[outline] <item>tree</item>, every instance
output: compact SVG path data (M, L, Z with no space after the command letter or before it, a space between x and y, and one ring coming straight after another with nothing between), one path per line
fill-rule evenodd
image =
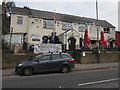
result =
M6 15L9 17L10 16L12 11L11 11L14 6L15 8L15 3L13 2L7 2L6 5Z
M11 1L7 2L2 2L2 34L5 35L3 34L8 34L10 31L10 17L12 8L15 7L15 3L13 2L9 2Z

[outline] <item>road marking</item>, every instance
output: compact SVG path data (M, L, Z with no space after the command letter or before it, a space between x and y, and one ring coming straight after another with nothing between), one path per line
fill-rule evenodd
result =
M62 88L60 85L59 88Z
M91 82L86 83L78 84L78 86L82 86L94 84L103 83L113 81L119 80L120 78L115 78L117 79L112 79L99 81Z

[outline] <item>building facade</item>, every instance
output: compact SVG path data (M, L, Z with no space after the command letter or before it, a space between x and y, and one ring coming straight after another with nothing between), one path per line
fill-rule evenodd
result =
M30 45L38 44L43 43L51 43L50 41L50 37L51 37L53 32L55 32L56 35L60 42L63 46L64 49L70 50L77 49L81 49L83 46L84 32L87 28L89 36L91 43L90 48L93 48L97 46L97 32L96 19L87 18L75 16L64 14L56 13L56 19L57 21L55 25L54 22L54 13L52 12L43 11L31 9L27 7L21 8L16 7L12 9L11 19L11 23L10 27L11 27L12 38L12 42L13 44L18 43L24 46L26 43L27 45L27 49L29 49ZM99 34L103 30L105 35L105 40L106 40L109 47L113 47L114 46L113 39L114 41L115 27L106 21L104 20L99 20L98 23ZM100 38L100 34L99 35L99 40Z

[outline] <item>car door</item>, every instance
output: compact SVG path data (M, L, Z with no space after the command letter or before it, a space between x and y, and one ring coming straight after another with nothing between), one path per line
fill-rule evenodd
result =
M51 69L50 67L51 71L55 71L60 69L59 68L62 62L61 56L58 54L53 54L52 57L51 62L49 62L50 64Z
M38 62L35 66L37 72L49 71L50 67L49 63L51 58L50 55L45 55L37 59Z

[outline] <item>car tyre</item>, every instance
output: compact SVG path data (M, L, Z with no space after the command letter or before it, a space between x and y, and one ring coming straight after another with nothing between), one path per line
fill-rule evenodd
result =
M30 67L26 67L23 72L23 73L25 76L29 76L33 73L33 69Z
M69 71L69 66L65 65L61 67L61 72L64 73L68 73Z

